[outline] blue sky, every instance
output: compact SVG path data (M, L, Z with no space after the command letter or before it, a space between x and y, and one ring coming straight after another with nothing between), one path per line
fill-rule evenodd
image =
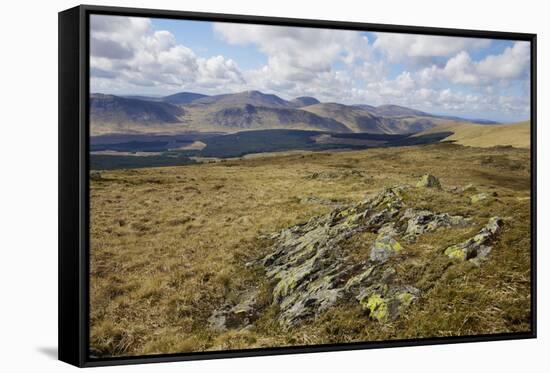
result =
M314 96L324 102L339 102L347 104L398 104L435 113L512 122L529 118L530 51L528 43L509 40L497 40L335 30L240 24L93 15L91 23L91 86L93 92L120 94L164 95L184 91L215 94L254 90L276 94L286 99L307 95Z

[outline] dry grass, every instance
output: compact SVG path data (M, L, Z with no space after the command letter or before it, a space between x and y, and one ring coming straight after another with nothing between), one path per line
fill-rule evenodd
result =
M447 143L420 147L381 149L354 152L298 154L178 167L103 172L103 180L91 182L91 345L94 354L103 356L166 353L208 350L250 348L401 338L480 334L529 330L530 313L529 222L529 150L508 148L468 148ZM262 290L262 302L270 304L270 288L261 275L245 266L247 262L265 254L269 244L262 236L330 211L332 207L303 201L308 196L344 202L358 201L388 185L413 183L426 171L438 176L445 188L473 183L481 191L496 192L498 196L486 204L472 206L469 201L470 192L463 194L415 192L411 197L419 207L471 216L477 224L472 228L437 232L423 236L416 244L407 246L403 258L394 264L404 279L412 279L423 291L424 297L396 322L385 324L370 321L355 302L343 303L318 318L292 330L282 330L273 319L277 310L269 306L251 330L215 332L206 328L206 320L215 309L244 289L259 286ZM451 266L441 252L441 244L468 237L492 214L507 217L506 228L487 263L480 267L467 263ZM368 255L368 244L373 238L366 234L351 238L344 249L359 261ZM311 177L314 173L335 176L327 178Z
M446 139L461 145L484 148L498 146L512 146L520 148L530 148L530 121L513 124L497 125L478 125L470 123L452 123L442 124L421 133L418 135L447 131L455 133Z

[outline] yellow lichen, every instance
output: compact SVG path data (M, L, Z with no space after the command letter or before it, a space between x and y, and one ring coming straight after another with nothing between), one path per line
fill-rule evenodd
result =
M362 306L368 310L371 317L379 321L386 321L388 317L388 306L386 301L378 294L374 294L369 296L367 300L363 299L361 302Z
M444 253L450 258L454 259L465 260L466 258L466 253L464 249L462 247L454 245L447 248Z

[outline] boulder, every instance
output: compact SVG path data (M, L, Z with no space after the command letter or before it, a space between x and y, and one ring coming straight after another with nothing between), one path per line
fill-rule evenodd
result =
M404 238L408 241L414 241L416 237L427 232L432 232L442 227L463 226L469 223L470 219L464 217L459 215L452 215L445 213L436 213L426 210L407 209L400 220L406 222L406 226Z
M417 182L416 187L421 188L434 188L441 189L441 185L439 179L434 176L430 174L426 174L421 177L421 179Z
M228 304L224 305L221 309L215 311L207 320L210 328L217 331L224 331L228 329L242 328L247 326L257 319L259 310L257 300L258 290L251 290L242 295L238 304L232 306Z
M470 260L477 264L486 259L486 258L493 248L490 245L496 238L498 234L499 234L504 223L502 219L498 217L492 217L484 227L473 237L461 243L447 247L444 252L449 258L461 261Z
M381 287L367 288L356 297L361 306L369 315L369 317L380 322L394 321L407 308L419 298L420 292L418 289L411 286L389 286Z
M102 176L102 173L98 171L91 171L89 175L91 181L100 181L104 180Z

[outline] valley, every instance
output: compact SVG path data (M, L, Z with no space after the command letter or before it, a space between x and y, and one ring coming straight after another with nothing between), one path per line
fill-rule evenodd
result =
M489 137L504 125L496 125L489 121L478 121L485 124L476 124L460 118L436 115L413 109L395 105L382 105L377 107L363 104L349 105L334 103L323 103L312 97L300 97L287 101L275 95L254 91L247 91L238 93L209 96L195 93L183 92L163 97L131 96L119 96L100 94L91 94L90 103L91 136L90 147L90 167L94 170L187 165L205 160L212 161L241 157L251 154L296 151L345 151L384 147L407 146L435 143L443 141L456 141L457 133L464 133L465 128L477 128ZM528 131L521 131L519 138L509 131L514 141L528 142ZM472 133L462 143L467 145L478 133Z

